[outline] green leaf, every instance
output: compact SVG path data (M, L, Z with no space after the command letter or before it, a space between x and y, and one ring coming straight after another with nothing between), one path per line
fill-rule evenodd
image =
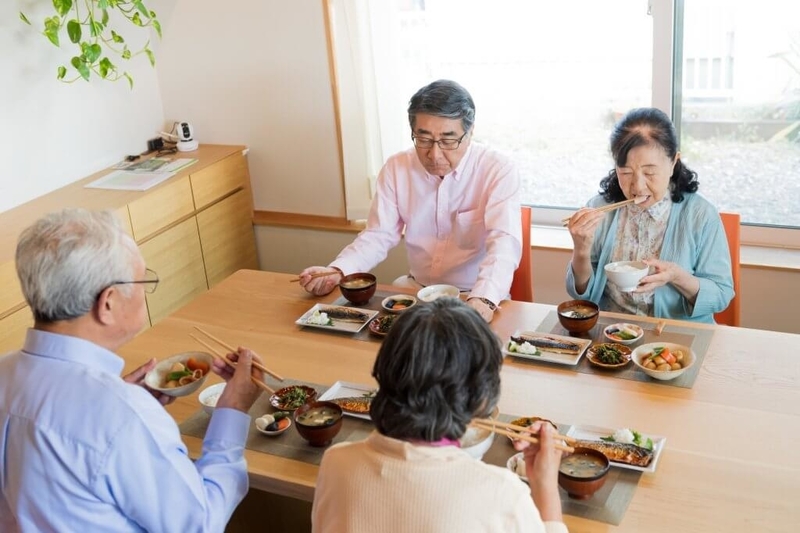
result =
M60 46L59 40L58 33L60 29L60 19L56 16L47 18L46 18L44 22L45 26L44 33L47 38L56 46Z
M123 37L118 34L113 30L111 30L111 33L113 42L118 43L123 43L124 41Z
M99 58L102 52L102 47L98 44L92 44L87 47L84 53L84 57L86 58L87 63L92 64Z
M134 25L139 26L143 26L143 23L141 19L140 15L137 11L131 19L131 21Z
M81 25L77 19L71 19L67 24L67 32L72 43L76 43L80 42L82 33Z
M89 68L81 57L76 56L71 59L72 66L76 69L83 79L87 81L89 80L90 72Z
M140 1L135 1L134 4L135 8L144 16L149 18L149 12L142 2Z
M19 12L19 16L22 21L29 25L31 25L31 23L25 15L21 12Z
M155 66L155 57L153 53L149 48L145 48L144 50L150 62L153 67Z
M108 75L108 73L114 70L114 66L108 58L104 57L99 63L99 69L101 77L105 79Z
M69 12L72 7L72 0L53 0L53 5L56 10L61 17L65 16Z
M128 45L126 45L121 55L123 59L128 60L131 58L131 53L127 46Z
M101 35L103 32L104 27L102 23L101 22L94 20L96 21L92 21L90 26L91 30L91 35L96 37Z
M58 69L57 79L59 80L63 79L66 74L67 70L66 67L62 66L59 66Z
M126 72L122 74L128 80L131 91L133 88L133 78Z
M155 19L151 20L152 25L155 29L160 39L161 37L162 39L162 29L159 21Z
M102 16L101 20L104 27L107 25L109 21L109 14L107 9L103 8L102 9Z
M109 6L109 4L107 0L97 0L97 7L105 11Z

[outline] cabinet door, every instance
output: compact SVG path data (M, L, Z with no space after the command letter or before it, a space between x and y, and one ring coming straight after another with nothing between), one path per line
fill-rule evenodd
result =
M180 219L191 215L194 211L194 206L189 178L186 176L173 182L168 182L127 205L130 217L130 222L135 240L140 242Z
M207 290L208 286L206 279L196 220L192 217L139 246L147 266L158 274L160 282L156 291L147 295L147 303L151 324L155 325L160 320Z
M238 270L243 269L258 269L258 263L252 219L252 210L249 190L245 189L240 191L220 202L197 214L197 219L209 288L213 286Z
M21 349L26 335L27 329L33 326L33 317L29 307L26 306L0 320L0 356L12 351Z
M240 188L249 188L249 175L246 157L240 153L231 155L220 161L201 170L191 174L191 182L195 208L200 210L222 197Z

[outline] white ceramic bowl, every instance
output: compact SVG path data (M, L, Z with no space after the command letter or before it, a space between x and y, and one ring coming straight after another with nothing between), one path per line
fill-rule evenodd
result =
M627 292L635 290L640 280L649 273L649 268L644 262L638 261L620 261L606 264L604 268L608 280L618 287L620 291Z
M223 382L209 386L199 393L198 399L202 406L202 408L207 414L211 415L215 408L218 400L227 383Z
M288 423L284 428L274 431L270 431L261 428L258 419L254 420L254 424L257 430L261 433L268 436L276 436L280 435L286 431L291 427L292 423L291 416L287 416L286 419ZM263 417L258 418L264 418Z
M528 481L525 468L524 456L524 452L519 452L508 459L507 464L507 468L526 482Z
M696 363L696 356L692 350L688 347L678 344L666 342L656 342L644 344L634 349L632 353L632 360L636 366L649 376L655 379L667 381L677 378ZM678 370L659 371L646 368L642 365L642 359L649 355L658 347L667 347L673 353L679 350L683 352L684 356L684 367Z
M644 333L643 329L638 325L627 323L614 323L603 329L604 336L612 342L626 345L630 345L638 341L643 337ZM614 336L618 332L624 332L637 335L633 338L629 339L624 339Z
M480 460L492 445L494 438L494 433L488 430L474 427L468 427L464 435L459 440L462 450L466 452L475 459Z
M386 311L390 313L400 313L416 305L418 301L415 296L406 294L396 294L383 299L380 306ZM397 302L410 302L410 304L396 308Z
M455 286L444 284L437 284L435 285L431 285L419 290L417 294L418 299L424 302L430 302L442 297L448 297L459 298L460 290Z
M213 359L212 355L205 352L194 351L177 354L159 362L154 369L147 373L144 380L145 384L150 388L169 396L178 397L189 395L199 389L209 375ZM172 365L177 362L185 364L188 359L193 357L198 361L206 364L209 370L205 373L203 377L193 382L186 385L172 388L164 388L163 385Z

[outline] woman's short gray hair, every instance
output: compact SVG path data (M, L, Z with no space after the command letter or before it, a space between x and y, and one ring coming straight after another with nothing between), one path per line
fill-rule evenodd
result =
M16 251L16 266L23 293L37 321L51 322L76 318L84 315L90 311L102 291L115 282L133 280L135 259L140 254L134 240L123 230L117 217L111 211L92 211L71 208L46 215L24 230L19 238ZM119 288L127 295L132 288L125 284Z
M412 131L415 129L416 114L425 114L447 118L461 120L465 134L471 129L475 119L475 105L470 93L463 87L454 81L442 79L433 82L418 90L412 97L409 103L408 111L409 121Z

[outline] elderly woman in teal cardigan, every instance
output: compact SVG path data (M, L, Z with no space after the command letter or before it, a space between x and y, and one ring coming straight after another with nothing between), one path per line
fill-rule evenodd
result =
M625 313L713 323L713 314L726 308L734 295L729 251L723 226L717 209L698 193L697 175L681 162L674 126L667 115L654 107L631 110L616 126L611 136L611 151L616 166L600 183L601 193L570 218L568 226L574 245L572 257L567 269L566 289L573 298L593 300L604 310ZM634 291L625 292L606 280L604 265L618 261L644 261L651 269ZM595 209L625 199L637 201L608 213Z

